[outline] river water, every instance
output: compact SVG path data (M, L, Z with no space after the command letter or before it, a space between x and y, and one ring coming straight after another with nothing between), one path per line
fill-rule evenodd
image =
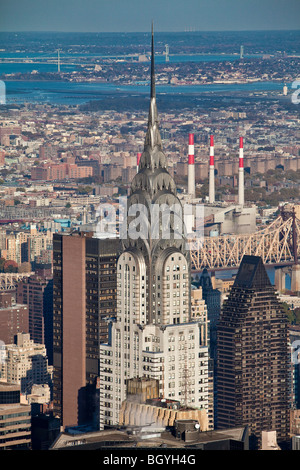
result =
M232 269L216 271L215 270L215 275L217 279L226 279L231 278L237 274L238 269L234 268ZM272 283L273 286L275 283L275 268L271 267L265 266L271 283ZM289 275L286 275L286 289L290 291L291 285L291 279ZM197 275L193 275L194 278ZM199 273L198 276L200 275Z
M5 81L6 93L6 104L15 103L19 104L26 102L46 102L50 104L58 104L73 105L82 104L92 100L98 100L112 93L128 93L149 94L149 88L148 83L142 84L134 84L125 86L111 83L92 82L72 82L50 81ZM177 86L171 85L157 85L156 89L158 96L160 93L169 94L197 94L204 93L243 92L266 91L282 91L284 84L279 82L271 82L266 82L247 83L227 84L214 84Z
M26 102L45 102L52 104L76 105L85 103L89 101L102 99L103 94L120 93L149 93L149 82L140 83L136 82L126 86L112 83L88 82L44 81L24 80L16 81L12 76L10 80L4 80L6 91L6 104L14 103L19 104ZM284 85L282 82L259 81L250 83L190 85L182 86L168 85L157 85L157 93L176 94L187 94L210 93L266 91L281 91ZM37 61L43 61L47 58L52 58L54 63L35 63L31 62L21 63L0 62L0 79L2 74L31 73L35 71L43 73L57 72L56 54L47 53L41 54L36 53L0 51L0 59L20 58ZM170 54L169 63L228 61L240 60L239 54ZM98 58L100 65L108 56L87 53L86 55L70 53L62 54L60 58L61 62L60 71L71 73L82 69L78 64L83 59L88 64L95 66L89 60ZM156 63L165 63L165 55L156 55ZM247 58L255 57L260 58L261 54L249 54ZM69 61L74 59L74 64L67 64L63 61L67 59Z

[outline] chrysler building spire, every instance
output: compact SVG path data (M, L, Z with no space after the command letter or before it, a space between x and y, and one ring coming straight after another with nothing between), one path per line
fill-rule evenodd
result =
M148 258L149 263L166 248L170 247L185 251L184 247L185 243L185 232L184 221L182 215L183 210L181 202L178 198L175 183L167 168L167 159L162 147L162 143L159 130L158 115L156 101L155 78L154 40L153 25L152 25L150 93L150 103L147 129L145 138L144 149L139 162L138 172L132 180L130 194L127 203L128 215L127 220L128 226L132 227L131 223L134 218L131 214L135 209L137 205L144 206L146 215L145 216L144 225L147 229L146 236L137 236L131 237L130 230L127 230L127 240L124 240L124 248L131 246L139 247ZM171 216L164 216L164 222L157 216L157 212L172 213ZM162 235L166 224L170 229L170 235L167 239Z
M158 114L156 100L155 73L155 64L154 41L153 23L152 25L151 57L150 86L150 104L148 118L148 125L144 145L144 149L139 166L139 170L148 169L152 172L158 168L167 171L167 161L162 149L162 143L159 128Z
M146 136L145 143L145 147L150 146L151 149L154 149L157 145L160 149L162 147L161 138L159 130L158 115L157 110L156 99L155 76L155 66L154 47L154 43L153 22L152 25L152 32L151 55L151 80L150 101L150 105L148 121L148 130Z

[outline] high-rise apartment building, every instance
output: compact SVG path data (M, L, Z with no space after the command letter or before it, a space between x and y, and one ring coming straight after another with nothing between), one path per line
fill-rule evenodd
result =
M17 289L17 302L28 305L29 325L29 331L31 339L36 343L43 344L46 346L49 363L52 364L53 360L53 294L53 280L49 278L45 278L37 275L32 275L18 284Z
M84 423L98 423L99 402L97 398L99 382L99 346L101 342L106 342L108 338L108 329L107 318L116 316L116 261L118 253L119 239L102 239L94 238L92 233L77 232L69 235L54 234L53 245L54 249L53 260L53 354L54 376L53 403L55 414L60 417L63 426L72 426Z
M224 302L218 328L217 355L218 359L217 376L217 429L245 425L249 425L251 447L256 448L261 446L261 431L276 431L278 443L283 445L288 439L289 433L289 416L291 359L288 344L288 329L287 318L271 284L265 268L260 257L250 256L244 256L228 299Z
M48 365L48 361L45 346L43 345L34 343L30 338L30 334L17 333L14 344L7 344L2 352L2 355L4 352L4 359L0 363L0 375L1 379L13 384L17 384L20 385L22 394L30 394L33 385L44 384L52 385L52 367Z
M16 292L9 291L5 291L0 293L0 340L5 344L10 344L14 342L15 336L19 333L29 333L29 321L28 306L21 303L17 303L14 297Z
M153 34L152 36L151 83L151 94L148 124L144 148L139 164L139 170L132 181L130 193L127 202L127 226L120 231L123 247L117 263L117 319L110 323L109 342L100 345L100 428L119 424L121 403L126 399L126 380L139 377L159 380L159 398L178 400L182 404L208 410L208 346L201 340L206 336L202 334L203 322L191 317L191 277L189 252L186 244L181 202L178 198L174 181L167 169L167 160L163 150L158 124L155 88Z
M52 246L52 234L50 231L44 232L39 232L35 224L32 224L29 231L25 231L12 229L0 229L0 256L8 260L12 260L19 264L26 262L35 262L42 255L48 254L47 258L51 258Z
M30 405L22 404L20 401L20 385L0 381L0 450L29 450L31 445L31 409Z
M196 288L193 284L191 287L191 319L196 319L201 320L201 344L207 346L209 351L208 356L209 356L208 361L208 409L207 413L208 423L208 430L214 430L214 386L215 382L214 377L214 371L212 365L212 361L210 351L210 322L208 318L208 309L204 299L203 298L203 291L202 287Z
M204 299L203 298L203 292L201 287L197 288L193 285L191 287L191 316L194 318L198 318L202 320L206 323L208 322L207 315L208 317L207 310L207 306ZM209 333L207 329L206 333L207 337L207 341L209 342L209 337L208 339Z

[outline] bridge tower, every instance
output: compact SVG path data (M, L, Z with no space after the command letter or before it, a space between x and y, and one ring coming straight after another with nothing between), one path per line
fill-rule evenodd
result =
M166 50L165 48L165 61L168 62L169 60L169 46L167 43L165 46Z
M60 72L60 49L58 49L57 52L58 53L57 60L58 72Z

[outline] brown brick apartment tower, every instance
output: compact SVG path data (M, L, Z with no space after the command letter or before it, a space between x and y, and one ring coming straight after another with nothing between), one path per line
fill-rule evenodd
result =
M74 426L82 424L92 424L96 429L98 425L98 411L99 405L97 396L99 384L99 343L107 341L108 330L106 318L115 316L116 310L116 262L119 243L118 239L101 239L93 238L91 233L77 233L69 235L55 234L53 242L53 350L54 380L53 398L55 414L60 417L62 426Z
M278 443L282 445L288 440L289 426L289 419L290 354L288 348L288 326L286 317L260 257L250 256L244 256L228 299L224 303L218 327L217 354L217 425L218 429L245 425L249 425L252 448L260 448L261 440L261 431L266 430L276 430Z

